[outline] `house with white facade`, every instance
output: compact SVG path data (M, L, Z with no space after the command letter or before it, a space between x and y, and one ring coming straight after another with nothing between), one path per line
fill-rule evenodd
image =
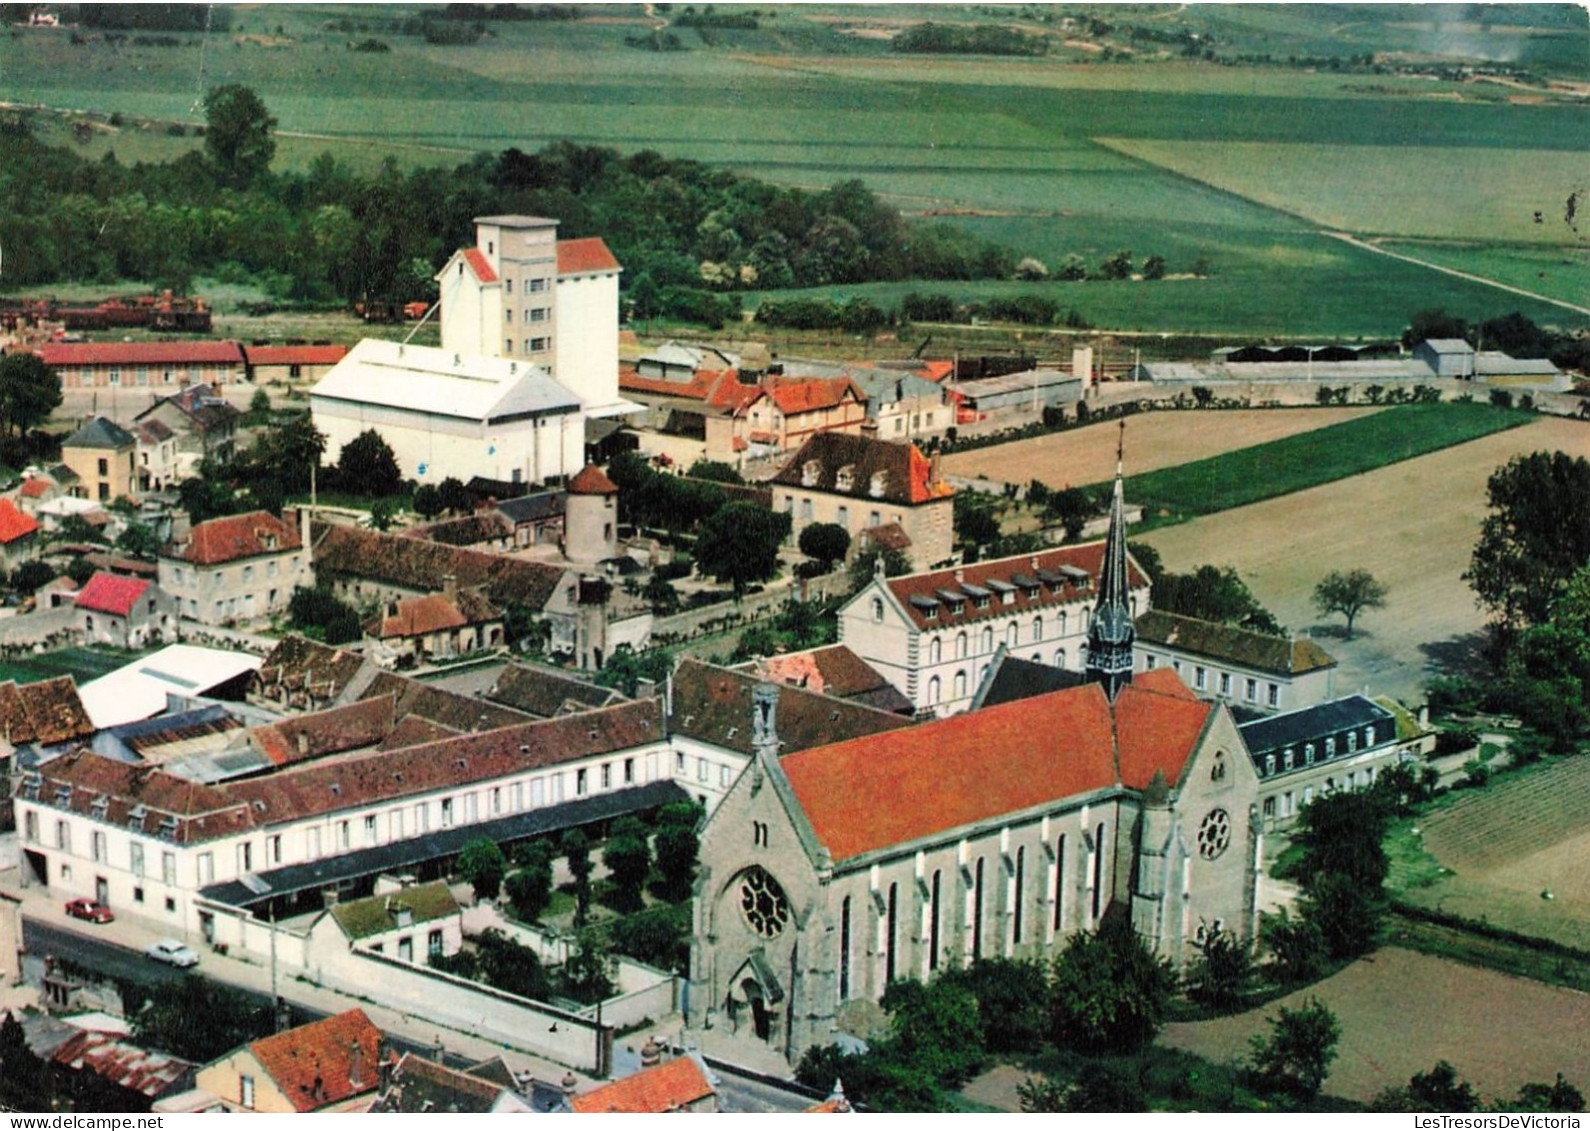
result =
M159 587L178 601L182 617L213 625L248 622L286 610L295 586L313 586L310 554L298 525L262 511L213 519L199 524L161 549L157 558Z
M1239 710L1255 712L1288 711L1321 703L1331 698L1333 673L1338 661L1311 639L1278 636L1154 610L1140 615L1136 619L1135 666L1139 672L1167 666L1174 668L1197 695L1218 698Z
M1239 728L1259 778L1260 819L1268 831L1293 823L1302 807L1321 795L1368 788L1385 768L1418 757L1418 738L1408 743L1399 729L1397 718L1387 707L1362 695L1353 695L1242 723Z
M74 624L84 643L105 645L137 651L152 644L176 643L178 615L177 601L148 580L118 575L101 570L93 575L76 596Z
M884 676L920 711L941 716L967 710L1002 644L1010 655L1079 673L1085 669L1092 607L1097 599L1106 544L1103 540L947 569L872 580L839 611L839 640ZM1128 586L1132 612L1146 612L1150 601L1148 576L1130 560Z

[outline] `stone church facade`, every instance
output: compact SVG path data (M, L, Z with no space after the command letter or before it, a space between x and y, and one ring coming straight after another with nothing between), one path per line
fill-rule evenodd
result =
M1112 526L1090 650L1089 683L1034 698L779 756L776 687L758 686L752 704L753 760L704 825L695 905L692 1022L709 1021L772 1044L794 1064L806 1048L831 1042L853 1003L876 1002L892 979L919 978L984 957L1049 956L1076 931L1095 929L1106 914L1127 914L1143 941L1180 966L1203 934L1220 929L1252 939L1260 842L1257 774L1226 707L1198 699L1169 668L1134 676L1129 665L1131 615L1107 604L1126 600L1124 524Z

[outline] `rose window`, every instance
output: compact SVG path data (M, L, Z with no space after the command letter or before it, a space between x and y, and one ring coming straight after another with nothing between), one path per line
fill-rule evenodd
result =
M741 908L747 922L758 935L770 939L779 935L789 921L789 908L786 896L775 879L760 867L753 867L745 875L740 888Z
M1198 831L1197 838L1200 854L1203 858L1213 860L1223 854L1229 844L1231 832L1231 824L1229 816L1224 809L1214 809L1205 817Z

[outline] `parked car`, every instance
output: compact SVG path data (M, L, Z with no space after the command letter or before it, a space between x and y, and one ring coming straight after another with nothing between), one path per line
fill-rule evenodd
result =
M162 939L146 947L145 954L148 958L174 967L185 968L196 966L200 960L198 954L185 944L173 939Z
M114 916L109 908L90 898L77 898L65 903L65 912L70 917L98 924L105 924L114 921Z

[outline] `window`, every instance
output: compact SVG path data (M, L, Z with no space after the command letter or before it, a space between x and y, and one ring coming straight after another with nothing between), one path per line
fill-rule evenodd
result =
M937 664L941 662L942 645L940 639L936 637L929 642L929 653L928 662L931 664Z
M961 632L956 636L955 651L955 658L960 659L965 658L968 653L968 638L966 632Z
M679 774L684 774L686 767L686 759L684 753L676 751L675 760L675 772Z
M1283 769L1290 770L1295 766L1295 752L1294 748L1287 747L1283 753Z
M705 758L697 758L697 777L699 782L706 782L709 780L711 764Z
M513 339L509 338L505 340L505 354L511 355L513 351Z
M135 878L143 878L145 871L144 845L135 841L130 844L129 857L130 870Z
M1199 690L1205 690L1207 686L1207 670L1201 666L1197 666L1194 673L1195 681L1195 687Z
M1097 923L1100 917L1102 905L1102 893L1104 874L1104 862L1106 851L1106 826L1101 822L1096 826L1093 877L1092 908L1092 922Z
M248 873L252 871L252 844L245 842L238 845L237 850L239 873Z
M550 340L548 337L535 337L530 340L529 349L533 352L541 352L548 349Z
M71 832L69 822L59 819L56 823L56 847L68 853L71 849Z
M174 853L169 851L163 851L161 860L162 868L162 881L167 884L176 884L176 859ZM172 901L168 900L168 905L172 905ZM169 911L173 906L168 906Z
M443 931L438 929L429 931L427 938L427 952L430 957L440 957L443 953Z
M548 281L546 278L532 278L529 282L529 290L533 293L538 293L546 290Z
M280 835L273 835L267 838L267 862L272 865L278 865L282 863L282 839Z
M531 322L542 322L547 321L550 312L548 308L534 308L530 310L529 314Z
M1057 841L1055 860L1055 884L1053 896L1053 930L1058 933L1063 927L1064 902L1066 878L1066 837L1062 834Z
M941 695L941 681L938 676L934 676L928 681L926 703L931 706L938 703Z
M346 820L342 820L337 823L337 837L339 849L348 850L351 848L351 832L350 821Z
M625 758L623 765L623 780L625 784L633 784L635 781L635 764L633 758Z
M890 883L886 905L885 968L885 983L894 981L897 976L898 924L898 883Z
M1364 730L1364 745L1367 747L1373 746L1375 740L1374 735L1374 730L1373 726L1366 726Z
M413 963L413 941L411 937L403 937L398 940L397 956L400 961L407 963Z
M1019 643L1019 630L1018 626L1015 622L1011 622L1007 627L1007 637L1006 644L1013 647Z
M837 510L837 524L843 527L848 531L850 523L848 507L844 506L840 506Z
M1266 775L1273 775L1276 771L1276 756L1272 753L1265 757L1265 767L1264 771Z
M103 862L107 859L106 844L106 837L103 832L95 831L91 837L91 859L95 862Z
M731 784L732 776L730 765L724 764L719 766L719 783L721 788L727 788Z
M1032 630L1032 639L1035 643L1041 641L1043 634L1043 618L1040 616L1034 619Z
M809 498L801 499L800 514L801 521L811 521L813 517L813 501Z
M850 993L851 910L851 897L847 896L842 900L840 923L839 999L843 1001L848 1000Z
M513 320L513 309L504 309L504 321L509 324L511 324Z
M1275 797L1267 797L1263 800L1262 807L1262 814L1265 819L1273 819L1275 815Z
M1347 744L1347 749L1349 753L1357 751L1357 732L1349 731L1346 736Z
M404 836L404 812L400 809L391 812L389 826L390 839L397 840Z
M869 512L869 527L875 527L882 525L881 512L874 510Z
M974 875L972 928L972 955L974 959L982 957L982 944L984 901L984 881L985 863L983 858L979 858L976 863Z
M371 814L364 817L363 821L364 837L364 842L367 846L376 844L377 838L377 819L375 815Z
M451 798L441 800L441 827L446 828L452 827L453 823L453 802Z
M1324 747L1325 751L1325 757L1330 758L1334 756L1336 751L1336 747L1335 738L1332 736L1325 739Z
M954 681L954 698L959 699L964 698L967 693L967 673L963 670L955 672Z
M980 639L980 652L986 653L994 651L994 636L992 627L985 627L982 631Z
M1219 679L1219 691L1222 696L1229 696L1231 693L1232 681L1230 673L1222 672Z
M200 853L197 859L198 877L198 884L205 885L214 881L214 858L211 852Z
M874 623L881 623L884 618L884 605L881 599L874 597L871 602L871 616Z
M1012 910L1013 926L1012 924L1013 945L1020 945L1023 940L1024 883L1025 875L1025 846L1017 848L1014 879L1014 905Z
M106 476L109 470L108 465L108 460L104 458L100 458L97 462L98 466L98 474L101 476Z
M1312 765L1315 760L1315 747L1313 743L1307 743L1304 749L1304 760L1306 765Z
M1267 690L1267 702L1269 706L1273 708L1279 706L1279 686L1274 683L1269 683Z
M1151 671L1157 667L1158 659L1155 654L1145 654L1145 670Z
M1245 697L1248 702L1256 701L1258 694L1258 685L1256 679L1250 678L1245 681Z
M753 845L757 847L766 847L768 843L769 827L766 823L758 821L753 821Z
M1210 776L1212 782L1219 782L1225 780L1227 769L1225 752L1221 750L1216 752Z
M504 294L512 294L513 290L513 278L504 278Z
M242 1107L253 1109L255 1102L255 1081L251 1075L239 1074L239 1101Z
M930 971L937 971L939 964L940 936L940 903L942 872L936 869L931 880L929 918L929 942L928 965Z
M611 788L611 763L603 763L600 768L600 774L601 788L605 790Z
M588 791L588 769L581 768L576 771L576 796L584 796Z

